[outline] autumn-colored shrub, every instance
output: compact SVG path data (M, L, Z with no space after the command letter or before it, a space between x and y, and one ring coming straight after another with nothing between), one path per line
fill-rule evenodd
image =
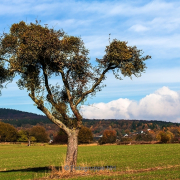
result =
M174 136L171 140L171 142L180 142L180 127L168 127L168 130L172 133L173 133Z
M116 142L117 135L115 130L105 130L103 134L103 136L98 142L99 144L114 143Z
M166 131L161 131L157 134L157 138L156 136L157 140L158 140L163 143L171 142L171 140L172 140L174 136L173 133L172 133L169 131L164 132Z

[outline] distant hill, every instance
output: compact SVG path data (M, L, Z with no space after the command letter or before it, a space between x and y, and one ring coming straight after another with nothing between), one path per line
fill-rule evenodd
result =
M4 108L0 108L0 119L27 119L31 118L36 119L43 118L41 119L46 118L46 116L34 114L35 113L24 112L19 110L9 109Z
M52 123L46 116L34 114L34 113L25 112L17 110L11 109L0 108L0 121L4 121L3 122L11 124L19 127L23 124L25 124L36 125L36 124L41 122L42 123L47 124Z
M151 120L135 120L115 119L83 119L83 125L87 126L87 127L91 128L92 132L97 135L102 134L105 129L114 129L121 134L124 134L129 131L131 132L149 129L161 129L164 127L176 126L180 126L180 124L178 123L167 122L163 121ZM52 130L55 129L57 130L57 126L52 123L46 116L34 114L34 113L25 112L17 110L11 109L0 108L0 121L14 125L16 127L25 127L39 124L43 125L48 130L47 125L48 123Z

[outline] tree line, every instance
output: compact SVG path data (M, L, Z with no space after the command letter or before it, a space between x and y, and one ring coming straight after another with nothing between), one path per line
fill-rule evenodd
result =
M0 122L0 142L28 142L30 146L30 142L49 142L52 137L51 134L48 134L43 126L38 125L34 126L31 128L27 128L19 129L19 130L13 126L7 123ZM89 143L93 142L93 136L92 131L88 128L84 126L83 125L78 135L78 143L80 144ZM53 138L53 144L67 144L68 140L68 136L65 131L64 132L61 128L58 133Z
M121 135L123 134L118 134L116 130L112 129L113 128L104 130L103 135L99 140L98 142L100 145L103 144L121 142L143 141L158 141L163 143L167 143L180 142L180 127L174 126L170 126L172 127L163 127L163 129L154 131L154 130L149 129L145 131L141 131L140 133L125 131L127 132L126 136ZM51 134L48 134L46 130L43 126L38 125L34 126L31 128L18 129L11 125L7 123L0 122L0 142L28 142L30 146L30 142L48 142L52 138ZM91 130L87 127L83 126L82 127L78 135L78 143L80 144L84 144L91 143L96 140L93 138L93 134ZM68 142L68 136L64 130L60 129L59 128L59 132L53 137L53 144L67 144Z
M154 131L149 129L145 131L141 131L140 133L132 132L130 132L124 136L120 134L118 136L116 131L112 129L110 130L106 130L103 132L103 136L99 139L98 143L101 144L113 143L118 142L116 143L127 142L142 141L149 141L149 142L153 141L157 141L161 143L180 143L180 127L174 126L170 126L172 127L163 127L163 129Z
M35 142L47 142L49 141L49 137L44 127L38 125L31 128L24 129L18 130L13 126L7 123L0 122L0 142L26 142L30 141Z

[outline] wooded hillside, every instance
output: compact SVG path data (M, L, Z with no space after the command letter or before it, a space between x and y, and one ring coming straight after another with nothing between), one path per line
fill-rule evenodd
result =
M84 125L91 129L94 135L102 135L104 130L107 129L112 129L116 130L117 134L123 134L121 135L127 134L130 132L137 132L142 130L146 131L147 129L158 130L162 129L164 127L176 126L180 126L180 124L178 123L174 123L156 120L135 120L115 119L83 119L83 125ZM58 131L58 127L51 122L46 116L40 115L35 114L11 109L0 108L0 120L3 122L8 123L15 126L16 127L30 127L39 124L45 127L47 131L53 131L57 132Z

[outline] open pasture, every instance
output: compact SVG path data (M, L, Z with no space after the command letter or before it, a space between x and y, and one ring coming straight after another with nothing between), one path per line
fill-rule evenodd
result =
M100 166L98 167L107 166L116 166L116 172L102 172L100 176L94 175L93 174L86 177L78 177L78 179L147 179L180 179L180 144L154 144L152 145L133 145L129 146L123 145L87 146L79 146L78 153L78 157L77 166L91 167ZM58 145L47 145L43 146L37 145L29 147L24 145L2 145L1 143L0 148L0 180L6 180L37 179L41 177L47 177L49 172L45 167L54 166L59 166L63 165L66 153L66 146Z

